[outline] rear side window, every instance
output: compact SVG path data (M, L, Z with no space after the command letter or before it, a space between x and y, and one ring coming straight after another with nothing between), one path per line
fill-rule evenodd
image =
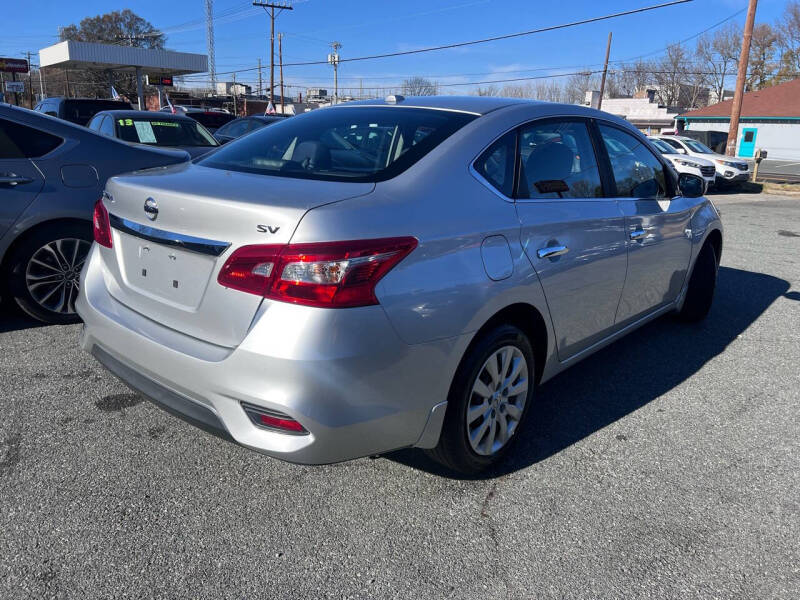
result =
M599 124L600 133L607 150L617 189L617 196L622 197L649 198L663 198L667 196L667 187L664 169L663 165L649 149L634 136L615 128Z
M476 115L431 109L395 107L339 107L314 111L268 126L230 143L198 163L208 167L294 178L360 182L382 181L398 175L419 160L456 131L474 119Z
M37 158L47 154L59 146L63 142L61 138L42 131L0 118L0 159Z
M517 197L523 199L593 198L603 196L602 184L592 142L585 121L569 121L547 120L527 125L521 129L519 140L520 174Z
M474 163L475 170L489 183L504 195L510 198L513 194L513 188L516 142L516 130L505 135L489 147Z

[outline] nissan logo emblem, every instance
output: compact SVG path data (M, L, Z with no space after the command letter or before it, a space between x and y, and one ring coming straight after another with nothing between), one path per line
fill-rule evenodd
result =
M157 202L152 198L147 198L144 204L144 211L147 217L152 221L156 219L159 211Z

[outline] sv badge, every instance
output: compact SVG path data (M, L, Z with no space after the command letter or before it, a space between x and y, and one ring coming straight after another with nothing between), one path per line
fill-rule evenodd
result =
M261 233L265 233L270 232L268 233L273 234L277 233L280 228L279 226L261 225L257 225L257 231Z

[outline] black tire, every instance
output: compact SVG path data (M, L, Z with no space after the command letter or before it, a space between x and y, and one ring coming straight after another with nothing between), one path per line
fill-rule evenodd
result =
M471 347L458 369L450 390L446 415L438 445L427 452L432 458L450 470L467 475L476 475L501 461L513 447L524 427L534 395L535 381L534 353L530 340L519 328L509 325L499 325L486 333ZM508 346L517 348L525 359L527 366L527 391L520 417L507 442L491 455L481 455L474 450L468 438L467 412L473 399L473 386L482 372L486 361L500 350Z
M712 304L716 285L718 269L716 254L713 247L710 243L706 243L701 250L697 258L689 283L685 300L682 309L677 313L680 319L687 322L697 322L703 320L709 312Z
M81 321L74 309L74 299L77 294L77 276L93 239L91 223L72 222L63 224L44 225L27 235L11 254L7 271L8 293L20 309L33 318L50 324L67 324ZM63 286L55 291L53 295L43 300L46 291L37 292L52 281L61 283L58 266L64 275ZM59 256L43 250L50 244L61 250L63 255ZM36 287L34 278L47 278L44 283ZM39 255L43 260L31 261L42 250L46 255ZM35 297L30 288L34 289L40 297Z

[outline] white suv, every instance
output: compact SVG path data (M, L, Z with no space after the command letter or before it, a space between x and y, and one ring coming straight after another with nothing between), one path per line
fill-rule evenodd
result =
M679 153L675 148L663 140L656 137L647 137L652 144L674 167L678 173L687 173L701 177L705 182L707 189L715 183L716 171L715 163L710 160L693 156L690 157L684 154Z
M699 141L683 136L665 135L653 136L664 141L675 149L677 153L702 158L713 161L716 169L716 183L724 182L737 183L749 180L749 166L748 161L716 153Z

